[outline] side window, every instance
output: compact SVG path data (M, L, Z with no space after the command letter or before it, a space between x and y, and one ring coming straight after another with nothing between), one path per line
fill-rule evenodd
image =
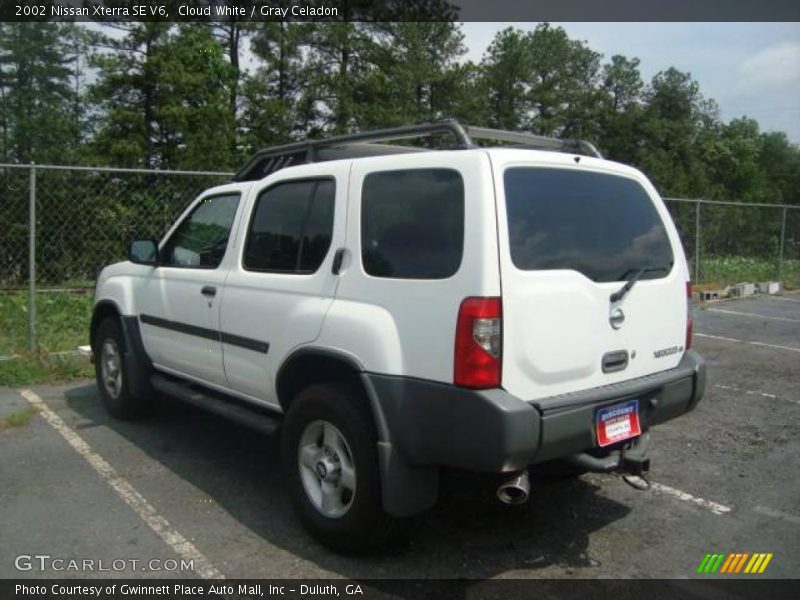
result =
M331 179L294 181L280 183L262 192L256 201L244 249L243 267L248 270L258 271L306 274L316 272L330 249L333 227L335 192L335 182Z
M460 173L449 169L415 169L371 173L365 178L362 190L361 241L362 263L367 274L378 277L414 279L443 279L454 275L461 264L464 238L464 184Z
M231 229L240 197L239 193L214 196L202 199L189 215L181 223L162 249L161 256L161 263L167 266L194 268L213 269L219 266L225 253Z

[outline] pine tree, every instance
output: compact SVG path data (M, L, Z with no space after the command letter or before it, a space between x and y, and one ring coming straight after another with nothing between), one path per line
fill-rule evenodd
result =
M32 161L42 162L69 163L76 152L80 137L80 120L74 117L78 96L73 87L76 63L76 47L73 43L77 32L75 25L67 24L22 22L18 23L0 23L0 126L2 130L2 160L25 163Z

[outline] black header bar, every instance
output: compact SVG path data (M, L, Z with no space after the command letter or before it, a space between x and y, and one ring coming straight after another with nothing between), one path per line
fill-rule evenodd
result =
M166 22L273 21L295 21L454 21L513 22L554 21L640 22L737 21L800 21L800 2L795 0L453 0L128 0L0 0L0 17L5 21L162 21Z

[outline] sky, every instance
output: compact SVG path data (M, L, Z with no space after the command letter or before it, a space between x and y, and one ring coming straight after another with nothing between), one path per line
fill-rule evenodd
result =
M615 54L641 59L640 70L644 80L648 81L658 72L672 66L689 73L698 81L702 95L717 101L721 117L726 121L745 115L758 121L763 131L784 131L793 143L800 143L800 23L629 23L569 22L552 24L563 27L571 38L585 41L590 48L603 54L606 61ZM468 49L466 59L479 61L497 31L510 26L531 31L537 23L463 23L464 42Z

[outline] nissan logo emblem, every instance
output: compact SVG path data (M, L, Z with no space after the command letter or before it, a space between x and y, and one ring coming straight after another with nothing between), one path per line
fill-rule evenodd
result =
M610 312L609 322L612 328L616 330L620 328L625 321L625 317L624 313L621 308L615 308Z

